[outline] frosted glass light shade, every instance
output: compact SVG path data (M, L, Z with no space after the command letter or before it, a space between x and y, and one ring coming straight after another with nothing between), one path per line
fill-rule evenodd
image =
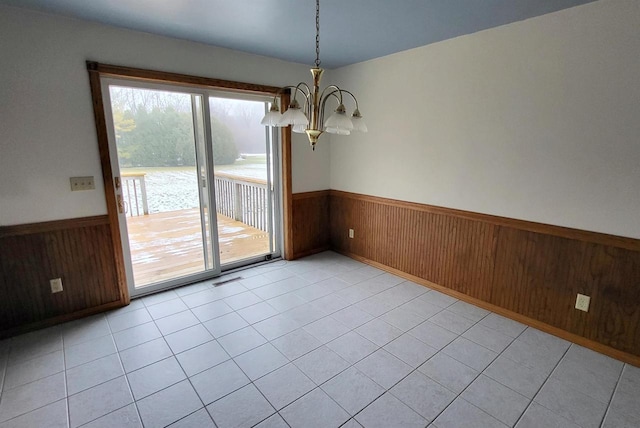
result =
M356 109L353 113L351 118L353 126L353 130L356 131L365 133L369 131L358 109Z
M300 125L295 125L292 127L292 131L296 133L305 133L307 126L306 124L298 124Z
M365 133L369 131L362 117L352 117L353 129L355 131L361 132Z
M325 130L327 133L340 135L350 135L351 131L350 130L334 128L325 128Z
M287 111L283 114L281 119L280 126L297 125L304 125L306 126L309 122L306 116L298 106L298 108L290 106Z
M282 114L278 111L272 110L267 113L266 113L261 122L261 125L270 126L281 126L280 123L282 118Z
M351 131L354 127L354 126L350 118L346 115L344 106L340 105L332 115L325 121L324 125L327 132L334 133L338 133L329 131L329 130L344 131ZM347 133L342 135L348 135Z

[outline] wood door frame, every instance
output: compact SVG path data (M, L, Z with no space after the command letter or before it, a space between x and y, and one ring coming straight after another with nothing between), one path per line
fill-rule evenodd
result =
M159 71L106 64L87 60L86 65L88 69L94 115L106 202L114 252L114 266L116 271L122 304L127 305L130 301L126 278L124 256L122 246L122 238L120 233L113 172L111 165L107 127L101 82L102 77L126 78L153 83L167 83L180 86L201 88L249 94L279 96L282 108L288 105L289 91L278 87ZM283 258L287 260L293 258L292 193L291 160L291 127L281 128L281 161L283 201Z

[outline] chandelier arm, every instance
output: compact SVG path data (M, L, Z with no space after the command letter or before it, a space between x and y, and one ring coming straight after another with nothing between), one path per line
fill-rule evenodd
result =
M308 85L304 82L300 82L297 86L294 87L297 95L298 92L302 93L305 98L304 107L303 111L305 114L309 112L311 112L311 102L312 104L311 95L311 91ZM306 89L306 93L302 88L301 90L301 87ZM295 100L295 94L294 96L294 102Z
M285 93L286 89L288 89L292 87L286 86L278 89L274 94L272 104L273 105L277 104L278 97Z
M300 82L298 85L294 86L291 85L285 86L279 89L277 94L283 92L287 89L293 89L295 90L293 98L295 100L297 93L299 92L306 98L304 99L308 99L310 95L310 91L308 86L305 82ZM300 88L301 86L305 88L307 92Z
M324 95L324 91L325 91L330 88L333 88L334 90L326 95L326 99L327 98L332 95L339 99L338 100L339 104L343 104L343 100L342 93L345 93L349 95L353 100L356 106L356 109L359 109L358 101L354 94L351 92L347 90L341 89L335 85L331 85L326 88L323 92L323 97ZM339 98L335 93L337 92L341 93Z
M336 89L329 93L323 96L320 105L321 105L319 113L320 118L319 123L320 123L320 127L323 127L324 123L324 119L325 107L327 100L332 96L336 98L338 102L338 104L342 104L342 98L337 95L336 92L340 93L340 89L336 87ZM329 88L328 86L325 90Z
M339 102L341 105L342 101L342 95L341 93L342 91L338 86L334 85L330 85L326 87L325 87L320 95L321 99L325 98L325 93L326 91L331 89L332 90L330 93L326 94L326 97L328 97L332 94L335 94L335 92L339 92L340 93Z
M323 96L321 103L323 110L328 99L332 97L336 98L338 105L342 104L342 97L336 94L342 92L339 90L335 90Z
M296 91L300 92L304 95L305 99L305 108L304 110L308 112L311 111L311 104L312 100L311 91L310 87L304 82L300 82L296 87ZM299 88L301 86L306 89L306 92Z
M274 94L272 104L276 103L278 99L278 97L285 93L287 89L293 89L297 92L301 92L306 99L308 99L310 93L308 85L305 84L307 83L302 82L296 86L289 85L279 88ZM301 84L305 86L307 90L307 94L301 89L297 86L301 86ZM294 99L295 97L295 92L294 94Z
M359 110L359 108L357 99L354 94L347 90L342 90L340 91L349 94L354 101L356 106L356 109Z
M339 93L339 91L335 90L337 91L333 91L327 94L326 95L323 100L322 105L323 111L326 103L329 98L334 97L338 103L338 105L342 104L342 98L335 93Z
M307 83L305 82L300 82L296 87L296 89L304 93L307 98L311 93L311 90ZM302 87L307 90L306 91L306 92L303 91L299 88Z

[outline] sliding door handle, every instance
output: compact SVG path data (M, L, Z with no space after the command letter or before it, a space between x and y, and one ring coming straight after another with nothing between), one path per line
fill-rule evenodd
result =
M125 213L125 206L124 201L122 195L118 194L116 195L117 201L118 212L121 214Z

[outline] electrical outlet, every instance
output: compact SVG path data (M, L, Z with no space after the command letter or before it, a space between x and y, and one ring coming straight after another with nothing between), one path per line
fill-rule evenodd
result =
M585 295L579 294L577 294L576 302L575 307L577 309L586 312L588 312L590 303L590 297Z
M353 239L354 237L354 229L349 229L349 238Z
M91 190L95 189L94 176L87 176L85 177L71 177L70 180L71 191Z
M60 278L50 279L51 294L61 292L63 291L62 279Z

